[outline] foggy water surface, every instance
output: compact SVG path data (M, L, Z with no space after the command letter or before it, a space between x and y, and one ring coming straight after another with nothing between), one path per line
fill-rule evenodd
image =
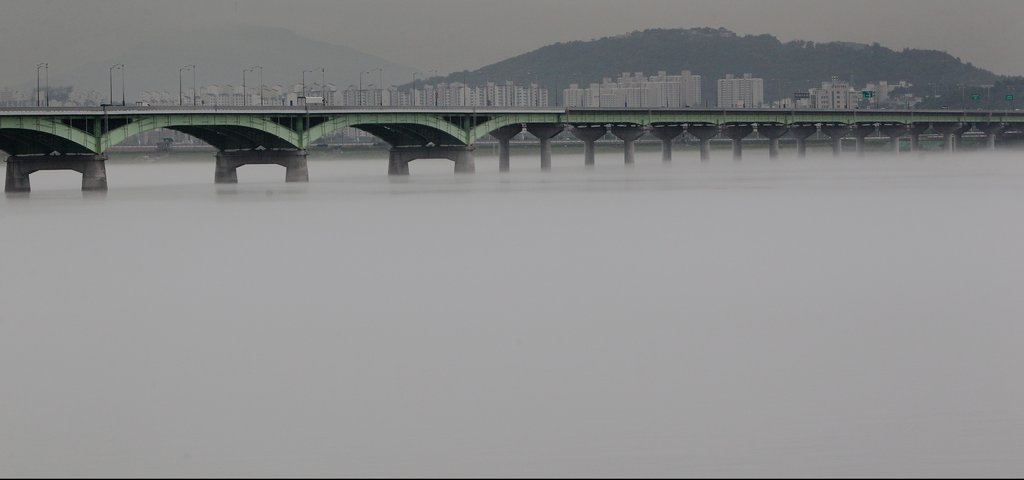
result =
M701 165L689 149L665 167L656 152L640 152L634 168L623 167L621 151L600 152L595 170L584 169L580 152L555 155L553 172L541 174L535 150L514 150L511 174L497 174L497 160L482 147L475 175L454 176L448 160L415 161L409 178L390 179L381 154L310 157L310 184L286 184L278 166L242 166L238 185L215 186L213 156L117 157L108 162L109 194L82 195L77 173L33 173L31 196L0 199L0 475L91 476L297 475L678 476L794 475L1017 476L1024 474L1024 221L1024 160L1019 153L794 159L769 160L756 149L738 164L716 150L714 161Z

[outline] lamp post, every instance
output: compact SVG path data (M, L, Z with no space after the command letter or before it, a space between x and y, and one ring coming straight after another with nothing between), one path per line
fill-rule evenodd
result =
M47 72L47 89L46 102L48 107L48 63L38 63L37 66L37 78L36 99L36 107L42 106L42 101L40 97L41 86L40 85L40 69L45 68Z
M370 74L376 72L377 72L377 84L381 90L381 97L380 106L384 106L384 69L380 67L376 68L366 73Z
M246 78L245 73L253 70L250 68L246 68L248 69L243 69L243 76L242 74L243 80L243 90L242 94L243 100L243 106L247 106L247 91Z
M321 66L320 70L322 74L321 87L321 98L322 104L326 104L326 80L325 67Z
M410 97L410 106L416 106L416 76L422 73L420 72L414 72L412 75L413 80L412 81L412 91Z
M435 87L433 89L433 103L436 108L438 104L438 92L435 83ZM431 78L436 78L438 74L438 70L437 69L433 69L431 70L432 76Z
M187 65L179 68L179 106L183 106L183 88L182 75L183 71L195 68L195 65ZM194 84L193 87L194 89Z
M302 75L302 90L303 98L307 97L306 96L306 88L305 75L307 72L310 73L314 72L316 70L303 70Z
M116 64L109 67L109 72L110 84L109 82L110 90L110 99L109 103L113 106L113 73L112 73L114 69L121 69L123 73L124 64ZM124 81L122 75L122 90Z
M257 65L250 68L250 71L255 70L259 70L258 80L260 84L260 105L263 106L264 104L264 86L262 76L263 70L262 66Z

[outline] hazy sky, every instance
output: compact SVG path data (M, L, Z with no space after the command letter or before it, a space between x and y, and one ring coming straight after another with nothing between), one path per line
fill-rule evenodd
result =
M769 33L786 40L795 40L877 42L893 48L912 47L942 49L997 73L1024 74L1024 49L1020 48L1020 34L1024 29L1024 0L842 0L415 0L332 1L320 0L3 0L0 4L0 61L0 82L10 78L11 70L34 72L35 63L48 61L53 69L103 59L154 32L193 27L213 28L237 24L281 26L312 38L342 44L415 68L451 71L476 68L558 41L581 40L655 27L723 26L743 34Z

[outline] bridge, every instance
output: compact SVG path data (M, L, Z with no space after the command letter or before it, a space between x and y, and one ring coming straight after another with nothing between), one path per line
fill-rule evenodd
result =
M999 135L1024 129L1024 112L929 110L836 110L720 109L568 109L564 108L428 107L379 108L314 106L284 107L105 107L0 109L0 150L7 153L5 192L29 192L29 174L42 170L75 170L82 174L82 190L107 190L106 151L129 138L161 127L194 136L216 148L215 183L237 183L237 168L251 164L277 164L286 168L285 179L290 182L309 181L305 150L322 137L349 126L372 134L391 146L388 174L407 175L409 162L424 158L452 159L456 173L474 172L473 144L490 135L499 142L499 170L509 171L509 140L525 130L539 140L541 170L551 169L551 139L567 129L584 144L584 164L594 165L594 143L609 132L623 142L625 163L634 162L634 142L647 132L662 141L662 160L671 162L673 141L685 132L699 141L701 160L710 160L710 140L720 136L732 140L732 158L741 159L743 140L754 132L769 141L769 156L778 157L780 139L787 135L796 140L798 155L805 155L807 138L819 131L830 139L834 154L839 155L843 137L854 137L858 153L863 153L866 138L877 132L890 139L892 151L899 153L901 137L909 137L911 150L918 149L920 136L928 131L943 135L945 149L953 151L966 132L976 130L986 135L988 147L994 149Z

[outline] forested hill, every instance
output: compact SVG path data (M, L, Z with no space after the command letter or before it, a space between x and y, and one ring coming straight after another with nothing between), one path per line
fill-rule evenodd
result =
M835 75L844 80L853 80L857 86L880 80L897 81L906 80L919 89L941 90L945 86L964 84L971 85L994 84L1000 76L940 51L909 49L897 51L876 44L870 45L843 42L817 43L799 40L784 43L770 35L738 35L726 29L697 28L693 29L655 29L593 40L553 44L470 72L455 72L443 80L476 82L513 80L517 83L537 82L546 87L556 96L571 83L586 85L606 77L616 77L623 72L643 72L648 75L664 70L674 74L686 69L703 77L705 96L714 103L715 80L729 74L751 73L765 79L765 95L771 98L816 86Z

